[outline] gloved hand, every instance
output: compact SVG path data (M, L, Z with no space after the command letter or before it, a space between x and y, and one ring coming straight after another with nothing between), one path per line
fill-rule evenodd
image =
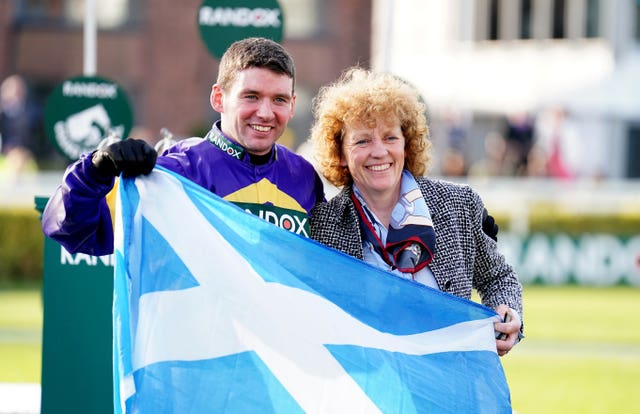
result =
M499 231L499 226L495 222L494 217L488 214L486 207L483 211L483 217L482 228L485 234L497 242L497 235Z
M144 140L134 139L126 139L107 146L94 152L92 156L92 164L102 176L118 176L121 172L124 177L134 177L143 174L149 174L152 170L155 164L157 157L156 151L148 144Z

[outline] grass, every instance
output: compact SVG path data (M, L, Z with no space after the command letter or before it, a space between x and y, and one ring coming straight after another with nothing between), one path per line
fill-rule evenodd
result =
M0 290L0 368L0 382L32 382L39 383L41 375L41 345L43 312L40 289L32 288L22 288L18 290Z
M0 373L0 382L35 383L39 383L41 378L41 343L17 343L9 344L0 342L0 365L2 369Z
M640 412L640 398L637 393L640 370L640 356L637 352L634 358L619 357L613 351L601 356L593 356L585 354L571 355L563 351L559 354L530 352L523 349L518 354L515 350L508 358L502 360L512 394L512 403L514 410L519 413L621 413Z
M526 339L502 360L511 391L514 411L522 414L535 413L593 413L640 412L640 395L637 390L640 373L640 288L537 287L526 286L524 292Z
M640 378L640 289L628 287L603 288L526 286L524 291L526 339L502 360L506 376L510 386L514 410L520 414L539 413L579 413L640 412L640 395L637 391ZM39 289L0 290L0 382L40 382L42 304Z

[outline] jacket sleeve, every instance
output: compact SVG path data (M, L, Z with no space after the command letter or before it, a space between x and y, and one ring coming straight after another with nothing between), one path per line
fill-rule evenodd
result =
M497 243L484 233L482 229L482 213L485 206L476 192L470 189L471 205L470 216L474 218L473 237L476 251L475 255L473 284L485 305L489 307L494 308L500 304L505 304L517 311L523 319L522 292L522 286L512 266L506 262L505 257L499 252Z
M113 248L114 241L112 220L109 208L105 198L114 186L114 178L106 178L99 175L91 163L91 154L84 154L80 159L68 167L64 175L62 184L58 187L48 202L43 212L42 219L42 228L45 235L57 241L70 253L75 253L79 252L99 256L113 253Z

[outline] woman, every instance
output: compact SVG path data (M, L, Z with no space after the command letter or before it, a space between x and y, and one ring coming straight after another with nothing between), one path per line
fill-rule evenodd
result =
M482 225L484 206L479 196L468 186L423 177L428 166L430 145L424 105L415 89L392 75L351 68L335 83L322 89L314 102L315 120L311 135L322 174L333 184L342 188L341 192L327 203L319 205L311 213L311 236L317 241L396 274L434 288L469 299L473 288L477 290L484 304L494 309L508 321L496 324L495 330L506 334L496 342L499 355L503 356L518 342L521 330L522 288L514 271L498 251L496 242L483 232Z

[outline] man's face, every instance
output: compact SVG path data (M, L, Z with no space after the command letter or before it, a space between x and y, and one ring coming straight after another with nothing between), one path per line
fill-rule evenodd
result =
M293 87L293 80L284 74L277 74L265 68L248 68L238 73L237 77L228 90L222 90L217 83L213 86L211 96L211 104L214 110L221 114L221 122L222 132L237 141L249 152L256 155L263 155L268 153L273 145L284 132L289 120L293 117L295 104L295 96L292 91Z

